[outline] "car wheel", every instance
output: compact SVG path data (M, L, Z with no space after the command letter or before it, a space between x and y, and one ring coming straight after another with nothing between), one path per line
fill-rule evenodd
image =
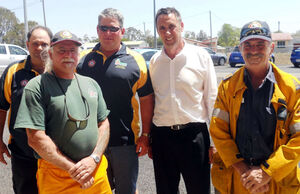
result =
M234 63L230 63L231 68L232 67L235 67L236 64Z
M296 67L299 67L299 63L294 63L295 68Z
M218 64L218 65L223 66L225 63L225 59L224 58L220 58Z

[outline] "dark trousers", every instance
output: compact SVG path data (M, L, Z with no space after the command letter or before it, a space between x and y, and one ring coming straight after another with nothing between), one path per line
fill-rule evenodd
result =
M178 130L173 130L169 127L158 127L153 125L151 132L153 160L157 193L158 194L177 194L181 174L184 180L187 191L188 194L210 194L210 167L208 155L208 151L210 144L209 136L207 127L205 123L193 123L186 128Z
M12 153L11 161L12 171L13 187L15 194L38 194L37 183L36 177L37 167L37 160L33 159L32 160L19 157L13 154Z

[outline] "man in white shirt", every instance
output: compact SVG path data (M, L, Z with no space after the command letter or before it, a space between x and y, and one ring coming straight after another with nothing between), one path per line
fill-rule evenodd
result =
M157 11L156 20L156 24L158 32L163 42L164 47L161 52L156 53L150 61L150 74L155 95L155 103L153 121L153 127L151 132L152 140L152 153L154 166L157 194L173 194L178 192L178 186L181 174L185 182L187 193L191 194L210 193L210 173L209 154L210 142L209 135L206 123L210 120L212 113L214 103L217 93L217 84L216 75L210 55L202 48L188 44L182 39L181 34L184 26L179 12L174 8L163 8Z

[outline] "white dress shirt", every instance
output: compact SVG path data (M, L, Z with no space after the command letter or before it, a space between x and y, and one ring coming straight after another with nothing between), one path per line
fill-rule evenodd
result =
M156 126L170 126L180 124L185 124L191 122L209 122L212 114L214 104L217 94L217 82L216 75L211 57L203 48L185 43L184 48L172 59L168 57L164 50L156 53L151 59L149 69L155 96L155 102L153 122Z

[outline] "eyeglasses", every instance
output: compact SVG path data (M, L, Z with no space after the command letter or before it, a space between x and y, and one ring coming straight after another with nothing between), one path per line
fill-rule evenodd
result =
M66 108L67 115L69 119L69 121L73 121L76 125L76 128L81 129L82 129L86 128L88 121L89 115L90 117L90 112L89 105L85 97L83 96L82 91L79 84L78 79L75 73L75 76L80 93L82 100L84 104L85 110L86 115L84 119L78 119L72 116L69 112L69 111L67 103L66 95L63 89L54 72L55 71L52 71L53 75L54 75L55 79L59 86L61 90L64 95L64 101ZM76 124L79 122L79 125Z
M242 29L241 35L241 39L247 36L252 35L261 35L269 37L271 36L270 33L270 31L268 29L264 28L247 28L243 30Z
M99 31L100 30L103 32L107 32L109 30L111 32L116 32L120 30L120 27L106 26L100 25L102 26L97 26L99 27Z

